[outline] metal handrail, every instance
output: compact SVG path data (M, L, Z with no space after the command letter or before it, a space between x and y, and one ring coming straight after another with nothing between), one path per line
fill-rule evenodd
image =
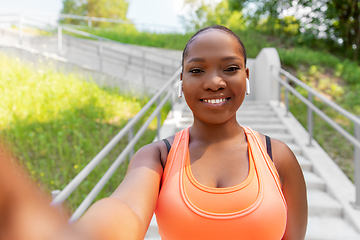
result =
M129 24L137 24L153 26L163 28L165 28L169 30L174 30L176 33L178 30L179 29L175 26L168 25L164 24L152 24L140 22L136 22L129 20L116 19L106 18L94 17L77 15L69 14L59 14L59 18L61 18L65 19L65 18L81 20L88 21L88 26L92 26L92 22L108 22L112 23Z
M158 106L153 112L134 137L128 144L123 151L106 172L93 189L76 210L70 219L70 223L76 221L86 210L91 204L100 191L114 172L133 148L133 147L145 131L150 123L159 113L163 106L173 93L175 88L178 83L178 78L181 71L180 67L166 83L149 101L138 113L135 117L130 120L126 125L81 171L53 200L51 203L52 206L57 206L67 199L70 195L81 183L102 160L124 136L133 129L134 126L140 119L150 108L155 102L158 102ZM167 92L166 96L159 102L161 95L166 92ZM159 115L158 120L159 122Z
M182 32L177 26L173 25L162 24L152 23L147 23L129 20L115 19L108 18L94 17L78 15L70 14L61 14L63 13L57 14L49 13L38 11L25 10L20 12L24 15L29 15L46 16L58 18L62 19L67 18L87 21L88 22L88 26L92 26L92 22L107 22L123 24L147 25L147 29L156 28L156 29L169 30L173 32ZM19 10L15 9L0 7L0 12L0 16L11 15L9 14L19 15ZM5 14L2 12L1 11L5 11Z
M308 113L307 122L309 134L309 146L313 145L311 142L313 138L313 120L312 113L315 112L332 127L350 142L354 145L354 155L355 169L354 174L355 178L356 196L355 205L360 206L360 118L351 113L340 106L334 102L330 100L317 91L310 87L294 76L285 70L281 68L277 68L278 75L272 75L279 82L279 103L281 100L281 87L285 87L285 97L286 113L290 112L289 111L289 91L300 100L307 105L308 109ZM314 96L330 107L354 123L354 136L350 133L328 116L316 106L312 102ZM293 87L289 84L289 80L306 90L308 93L308 98L306 98L301 94ZM284 80L282 77L283 75L285 78Z
M92 34L76 29L61 25L58 25L63 29L70 32L83 36L95 39L100 40L100 39L108 42L112 42L118 44L124 45L128 47L133 47L133 45L120 42L113 40L108 38L102 37ZM157 53L149 51L149 50L142 49L141 51L147 53L164 58L171 60L174 60L175 58L170 56Z
M304 89L311 93L332 108L349 119L358 124L360 124L360 119L334 102L330 100L312 88L310 87L299 79L294 76L285 70L281 68L280 67L279 72L282 74Z
M133 22L129 20L115 19L106 18L94 17L85 16L69 14L59 14L59 17L62 18L66 18L82 20L91 21L108 22L116 23L129 24L133 24Z
M47 24L47 26L51 26L51 27L63 29L69 32L71 32L82 36L91 38L96 39L99 41L103 41L110 42L123 45L131 48L135 47L133 45L120 42L107 38L88 33L83 31L58 24L54 24L41 20L32 17L27 14L23 13L21 14L13 14L14 17L18 18L16 22L20 25L30 25L25 23L24 24L24 20L34 21L37 22L41 22L41 24ZM164 59L173 61L177 61L177 58L172 57L165 54L158 53L150 51L151 50L141 49L141 50L137 48L137 50L142 52L145 53L150 54L153 56L160 57ZM94 18L92 17L74 15L70 15L79 17L79 19L81 19ZM4 16L5 15L1 14L0 17ZM11 16L11 14L7 14L7 16ZM35 25L31 25L32 27ZM47 30L42 29L45 31ZM21 40L18 41L21 42Z

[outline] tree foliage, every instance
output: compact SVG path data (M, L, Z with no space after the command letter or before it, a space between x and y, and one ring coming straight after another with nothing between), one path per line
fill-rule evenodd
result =
M303 44L315 48L322 48L339 54L354 60L359 60L360 36L360 0L223 0L215 6L200 4L201 0L186 0L186 4L199 5L191 20L191 24L196 28L208 25L217 24L221 24L229 26L229 20L233 18L236 13L238 26L243 23L248 27L259 30L267 34L281 37L286 41L291 41L295 44Z
M187 20L184 16L183 19L187 25L186 26L187 29L192 31L197 30L201 28L213 25L222 25L226 26L230 28L239 30L245 27L245 19L244 19L241 11L231 10L228 1L224 0L215 5L210 3L207 4L202 1L192 0L185 0L185 4L191 5L189 7L196 10L191 12L190 11L190 16Z
M61 13L66 14L70 14L86 16L108 18L126 20L126 15L128 8L129 4L127 0L63 0L63 8ZM62 22L67 23L76 23L76 20L66 19ZM105 25L107 24L101 23L94 23L94 25Z
M327 9L325 13L326 18L331 20L328 27L327 31L336 39L342 39L344 48L348 56L352 55L353 59L359 59L360 37L360 2L357 0L330 0L327 4Z

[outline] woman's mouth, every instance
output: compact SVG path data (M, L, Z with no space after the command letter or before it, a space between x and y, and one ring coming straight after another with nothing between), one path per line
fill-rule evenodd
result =
M200 101L211 104L217 104L225 102L231 98L219 98L217 99L200 99Z

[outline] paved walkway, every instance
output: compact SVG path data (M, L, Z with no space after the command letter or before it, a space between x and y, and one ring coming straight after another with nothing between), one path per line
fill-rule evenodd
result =
M295 154L302 168L307 186L309 211L308 226L306 236L306 240L351 240L360 239L360 211L354 209L351 204L355 198L355 191L354 186L337 166L315 141L312 148L308 146L308 135L306 131L296 119L291 114L285 118L285 111L284 107L276 102L266 102L246 101L237 113L237 118L240 124L250 127L273 138L279 139L287 144ZM174 112L170 112L168 117L164 123L161 130L161 138L172 135L178 131L191 125L193 119L190 111L184 102L176 104ZM155 217L153 219L145 239L150 240L161 239L158 233Z

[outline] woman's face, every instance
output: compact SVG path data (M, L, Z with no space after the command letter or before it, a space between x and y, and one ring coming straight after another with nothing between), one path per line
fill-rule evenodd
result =
M244 99L246 86L246 82L249 72L245 65L241 46L233 36L223 31L214 29L210 29L200 34L189 44L186 55L184 59L183 72L181 76L183 83L183 90L186 101L193 113L195 118L203 122L211 124L220 124L225 122L236 116L235 113L242 103Z

